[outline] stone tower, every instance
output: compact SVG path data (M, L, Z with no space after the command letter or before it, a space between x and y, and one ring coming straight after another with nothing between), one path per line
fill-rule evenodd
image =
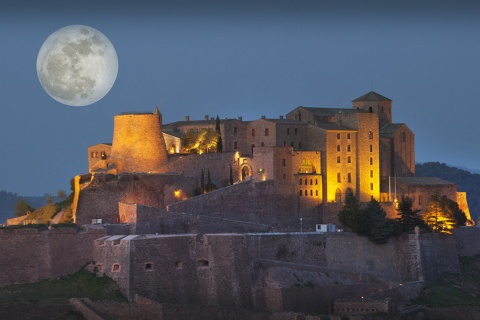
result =
M380 129L387 124L392 124L392 100L381 95L373 91L371 91L366 94L361 96L362 97L357 98L352 101L352 109L361 109L366 110L370 112L378 114Z
M162 123L162 116L157 107L154 113L123 113L114 117L114 131L112 145L111 162L115 163L117 173L128 172L150 172L158 169L168 163L168 157L161 127Z

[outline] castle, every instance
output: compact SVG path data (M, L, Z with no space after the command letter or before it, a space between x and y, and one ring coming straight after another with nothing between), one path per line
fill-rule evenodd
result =
M153 113L125 113L115 116L113 141L88 147L88 173L75 176L73 214L76 225L86 225L86 231L76 232L60 230L36 231L3 231L0 235L0 243L13 250L8 262L12 265L24 265L30 255L23 245L35 240L48 255L30 268L28 280L7 274L16 270L9 268L0 285L55 277L93 260L98 271L114 279L130 301L142 297L156 301L274 311L292 311L330 313L348 308L349 304L361 310L363 296L386 301L386 306L406 301L418 295L425 284L447 272L460 273L459 257L480 254L480 227L461 227L452 234L404 234L383 245L373 244L365 238L349 232L315 233L316 225L324 223L338 223L337 215L347 194L352 194L365 203L373 197L380 202L391 218L396 216L396 200L406 194L413 199L415 208L424 209L430 195L438 192L457 202L470 219L465 194L458 192L455 184L438 178L415 178L414 135L407 125L392 122L392 100L372 91L353 100L351 109L298 107L277 119L262 118L255 120L206 118L200 121L186 120L162 125L162 115L157 108ZM208 146L194 154L186 154L183 137L189 133L209 131L220 133L223 152L211 152ZM202 182L202 171L218 190L194 196ZM65 249L80 246L74 259L65 259ZM379 308L373 301L366 308ZM29 241L12 241L15 237Z

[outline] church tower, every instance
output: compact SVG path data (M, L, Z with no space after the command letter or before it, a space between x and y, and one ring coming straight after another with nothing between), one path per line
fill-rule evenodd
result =
M158 169L168 163L168 158L165 143L161 126L162 116L157 107L154 113L123 113L114 117L114 131L112 145L111 161L115 163L117 173L128 172L147 172L158 171Z
M387 124L392 124L392 100L381 95L373 91L371 91L366 94L353 100L352 103L352 109L359 109L368 111L372 113L377 113L379 118L379 123L380 129Z

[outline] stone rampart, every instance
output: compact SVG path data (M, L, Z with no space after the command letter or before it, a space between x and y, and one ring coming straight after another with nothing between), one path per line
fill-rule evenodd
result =
M177 202L183 194L192 194L197 185L197 179L186 177L181 175L165 174L126 174L116 175L96 174L91 182L84 183L81 187L82 189L74 200L77 204L76 213L76 220L77 224L87 224L92 222L92 219L102 219L102 223L110 223L119 222L121 218L118 205L119 202L130 203L136 203L154 207L163 208L170 203ZM178 196L175 191L179 191Z
M423 277L425 281L433 281L439 278L445 273L461 273L460 263L457 254L455 237L447 234L427 233L429 234L420 234L419 239L420 253Z
M0 261L0 267L2 271L0 274L0 286L3 286L20 283L28 283L66 275L76 272L84 265L88 262L93 260L93 241L105 235L107 230L100 228L89 228L85 230L77 232L74 228L62 228L42 231L38 229L20 229L0 229L0 251L2 258Z
M456 249L459 256L471 256L480 254L480 227L476 226L470 226L468 227L462 227L454 229L453 233L456 241Z

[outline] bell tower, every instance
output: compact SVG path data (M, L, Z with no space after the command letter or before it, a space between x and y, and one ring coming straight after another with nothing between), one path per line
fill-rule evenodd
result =
M352 109L358 109L365 110L371 113L377 113L379 118L379 127L381 128L387 124L392 124L392 100L373 91L371 91L353 100L352 101Z

